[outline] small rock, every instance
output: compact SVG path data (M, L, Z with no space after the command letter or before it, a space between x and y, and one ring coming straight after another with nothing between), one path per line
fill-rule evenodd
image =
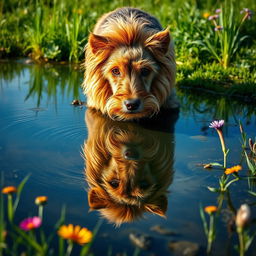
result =
M160 225L156 225L152 227L151 226L150 230L154 231L162 235L170 236L172 235L176 235L176 233L171 230L164 227Z
M75 99L76 100L73 100L71 104L77 106L81 106L85 103L79 100Z
M168 243L168 247L173 251L175 256L197 256L199 253L199 245L196 243L191 242L187 241L171 241Z
M130 233L129 236L129 238L134 245L142 249L148 250L151 246L152 242L152 238L146 235L140 234Z

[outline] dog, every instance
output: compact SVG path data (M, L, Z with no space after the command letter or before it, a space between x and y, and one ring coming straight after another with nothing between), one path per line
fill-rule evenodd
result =
M143 216L146 211L164 217L166 212L168 203L167 196L168 188L172 182L173 170L174 138L173 135L174 124L177 116L170 121L170 115L161 119L166 128L168 123L170 128L164 132L159 129L160 121L155 122L158 130L150 130L146 127L152 127L152 124L145 124L145 127L133 122L121 122L113 120L92 109L88 109L86 115L86 122L88 129L88 138L83 147L83 153L85 160L85 176L89 186L88 195L88 201L90 210L98 210L104 218L118 226L124 222L130 222Z
M145 117L150 117L159 112L160 108L178 108L178 103L175 97L174 88L176 68L173 40L172 40L168 29L164 30L157 19L144 11L135 8L123 7L102 16L98 21L92 33L89 35L88 42L85 48L85 60L84 65L85 69L83 85L84 92L87 96L87 106L99 110L113 119L118 120L126 120L139 119Z

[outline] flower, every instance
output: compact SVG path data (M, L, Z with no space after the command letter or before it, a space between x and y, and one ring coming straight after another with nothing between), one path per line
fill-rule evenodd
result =
M214 20L220 17L219 16L219 15L216 14L214 15L209 16L208 20Z
M209 127L212 128L217 129L221 129L223 126L225 121L223 120L216 120L212 122L211 122Z
M246 204L245 204L241 205L241 206L237 212L236 219L236 223L237 227L243 228L245 225L249 223L251 215L251 212L249 206Z
M239 165L237 165L230 168L228 168L225 170L225 174L228 174L226 175L236 172L238 172L243 168Z
M21 226L19 227L25 231L31 230L37 228L41 226L42 222L41 218L36 216L32 217L30 217L26 219L25 219L21 222L19 226Z
M218 25L216 26L215 26L214 30L217 31L223 30L223 27L219 25Z
M38 196L37 198L36 196L35 203L35 204L39 205L43 205L47 203L48 197L46 196Z
M221 9L219 8L215 10L215 14L216 12L217 14L221 12Z
M245 16L243 20L248 19L250 20L251 19L253 15L253 11L247 8L242 8L244 9L240 11L241 14L245 13Z
M68 224L70 225L62 225L58 231L58 235L65 239L72 240L72 241L81 245L87 243L88 243L92 240L92 236L93 236L92 232L90 231L86 228L81 228L79 225L75 226L72 224Z
M203 12L203 16L206 20L210 15L210 13L206 12L204 14Z
M217 211L219 209L215 206L208 206L204 208L204 211L208 213L209 214L210 214Z
M17 188L13 186L6 186L8 187L4 187L2 190L2 193L5 194L9 194L16 193L17 192Z

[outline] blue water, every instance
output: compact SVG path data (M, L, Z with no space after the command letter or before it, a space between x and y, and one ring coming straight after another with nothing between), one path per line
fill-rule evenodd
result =
M22 61L14 62L0 62L0 169L4 177L4 185L18 185L25 176L31 175L24 189L19 207L15 217L15 222L19 223L23 218L37 214L37 209L34 203L35 196L47 195L49 200L44 213L44 227L49 233L60 216L62 206L66 206L66 223L78 224L92 230L96 224L101 218L98 211L89 212L87 195L88 187L84 170L86 166L82 154L83 145L88 139L88 130L85 122L86 106L76 107L71 104L72 100L78 98L85 102L85 98L80 87L83 76L82 71L73 66L47 65L43 66L27 64ZM140 255L172 255L167 246L167 242L173 240L180 241L185 240L197 243L201 246L202 256L206 246L206 240L199 212L200 203L204 206L217 204L217 194L208 191L207 186L217 187L222 170L204 169L200 164L212 162L222 162L222 153L218 137L215 131L208 128L210 122L215 119L226 119L224 131L227 146L230 150L228 162L228 166L239 165L241 158L241 138L237 120L242 122L248 138L256 136L256 121L254 107L226 99L196 95L189 95L179 92L181 107L178 120L172 123L175 133L165 133L171 140L173 148L169 156L173 162L173 180L169 188L166 218L162 218L157 215L146 213L143 218L130 223L125 223L118 227L104 220L92 248L93 255L107 255L107 251L112 251L112 255L126 252L128 256L133 254L135 248L128 237L131 232L137 232L150 235L153 239L151 250L142 250ZM226 203L224 203L222 213L218 218L217 231L217 238L213 248L214 255L231 255L228 249L227 229L225 225ZM233 185L230 190L231 197L236 210L242 203L255 204L255 198L247 193L249 189L246 181L242 181ZM153 225L161 225L174 231L177 236L164 236L151 230ZM232 237L232 249L237 242L235 233ZM247 168L244 160L242 174L246 176ZM255 230L255 226L251 225L251 231ZM248 255L253 255L252 248ZM251 207L255 218L255 210ZM255 186L250 189L255 192Z

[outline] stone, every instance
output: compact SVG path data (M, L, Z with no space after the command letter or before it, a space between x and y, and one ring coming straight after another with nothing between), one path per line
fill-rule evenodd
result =
M199 253L199 245L196 243L191 242L187 241L170 241L168 244L168 246L173 252L175 256L197 256Z

